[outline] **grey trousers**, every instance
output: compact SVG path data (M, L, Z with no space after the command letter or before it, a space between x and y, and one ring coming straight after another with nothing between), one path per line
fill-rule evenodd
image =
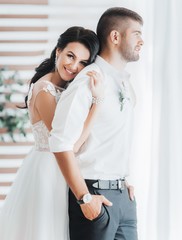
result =
M100 214L95 220L91 221L85 218L78 203L77 204L76 199L70 189L69 194L69 214L70 224L69 222L70 238L72 240L138 240L137 233L136 205L136 200L132 201L129 199L128 190L126 189L122 191L118 190L99 190L92 187L88 186L91 194L96 194L103 195L110 200L114 204L111 207L103 206Z

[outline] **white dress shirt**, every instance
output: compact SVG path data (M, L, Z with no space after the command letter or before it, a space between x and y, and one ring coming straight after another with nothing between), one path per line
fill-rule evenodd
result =
M92 104L92 96L89 85L90 81L89 77L86 75L87 71L94 70L100 72L103 76L105 92L104 99L101 103L98 114L88 138L76 155L82 174L85 179L115 179L122 178L128 175L129 171L129 155L131 142L131 138L133 114L133 107L132 90L129 81L129 74L124 71L122 74L114 68L102 58L98 56L95 62L83 69L69 86L62 94L57 106L52 125L52 129L49 140L50 148L51 152L61 152L73 150L74 145L81 134L84 124Z

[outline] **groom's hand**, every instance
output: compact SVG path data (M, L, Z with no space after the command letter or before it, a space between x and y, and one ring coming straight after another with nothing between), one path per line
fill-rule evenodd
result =
M92 195L92 199L91 202L85 204L81 204L80 206L83 213L86 218L90 220L93 220L98 217L101 211L101 208L103 204L108 206L112 206L112 202L111 202L106 198L102 195Z

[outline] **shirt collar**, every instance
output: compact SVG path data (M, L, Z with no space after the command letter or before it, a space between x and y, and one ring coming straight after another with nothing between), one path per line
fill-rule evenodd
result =
M105 72L109 74L110 75L112 75L118 79L118 80L121 79L121 81L129 80L130 76L130 75L127 71L123 70L124 71L120 72L116 69L110 64L101 57L99 56L98 55L95 61L96 64L101 67L104 71Z

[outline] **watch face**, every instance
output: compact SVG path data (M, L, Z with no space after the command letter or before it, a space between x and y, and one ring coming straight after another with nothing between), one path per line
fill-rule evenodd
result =
M87 195L86 193L83 197L83 201L84 203L88 203L92 200L92 196L89 192Z

